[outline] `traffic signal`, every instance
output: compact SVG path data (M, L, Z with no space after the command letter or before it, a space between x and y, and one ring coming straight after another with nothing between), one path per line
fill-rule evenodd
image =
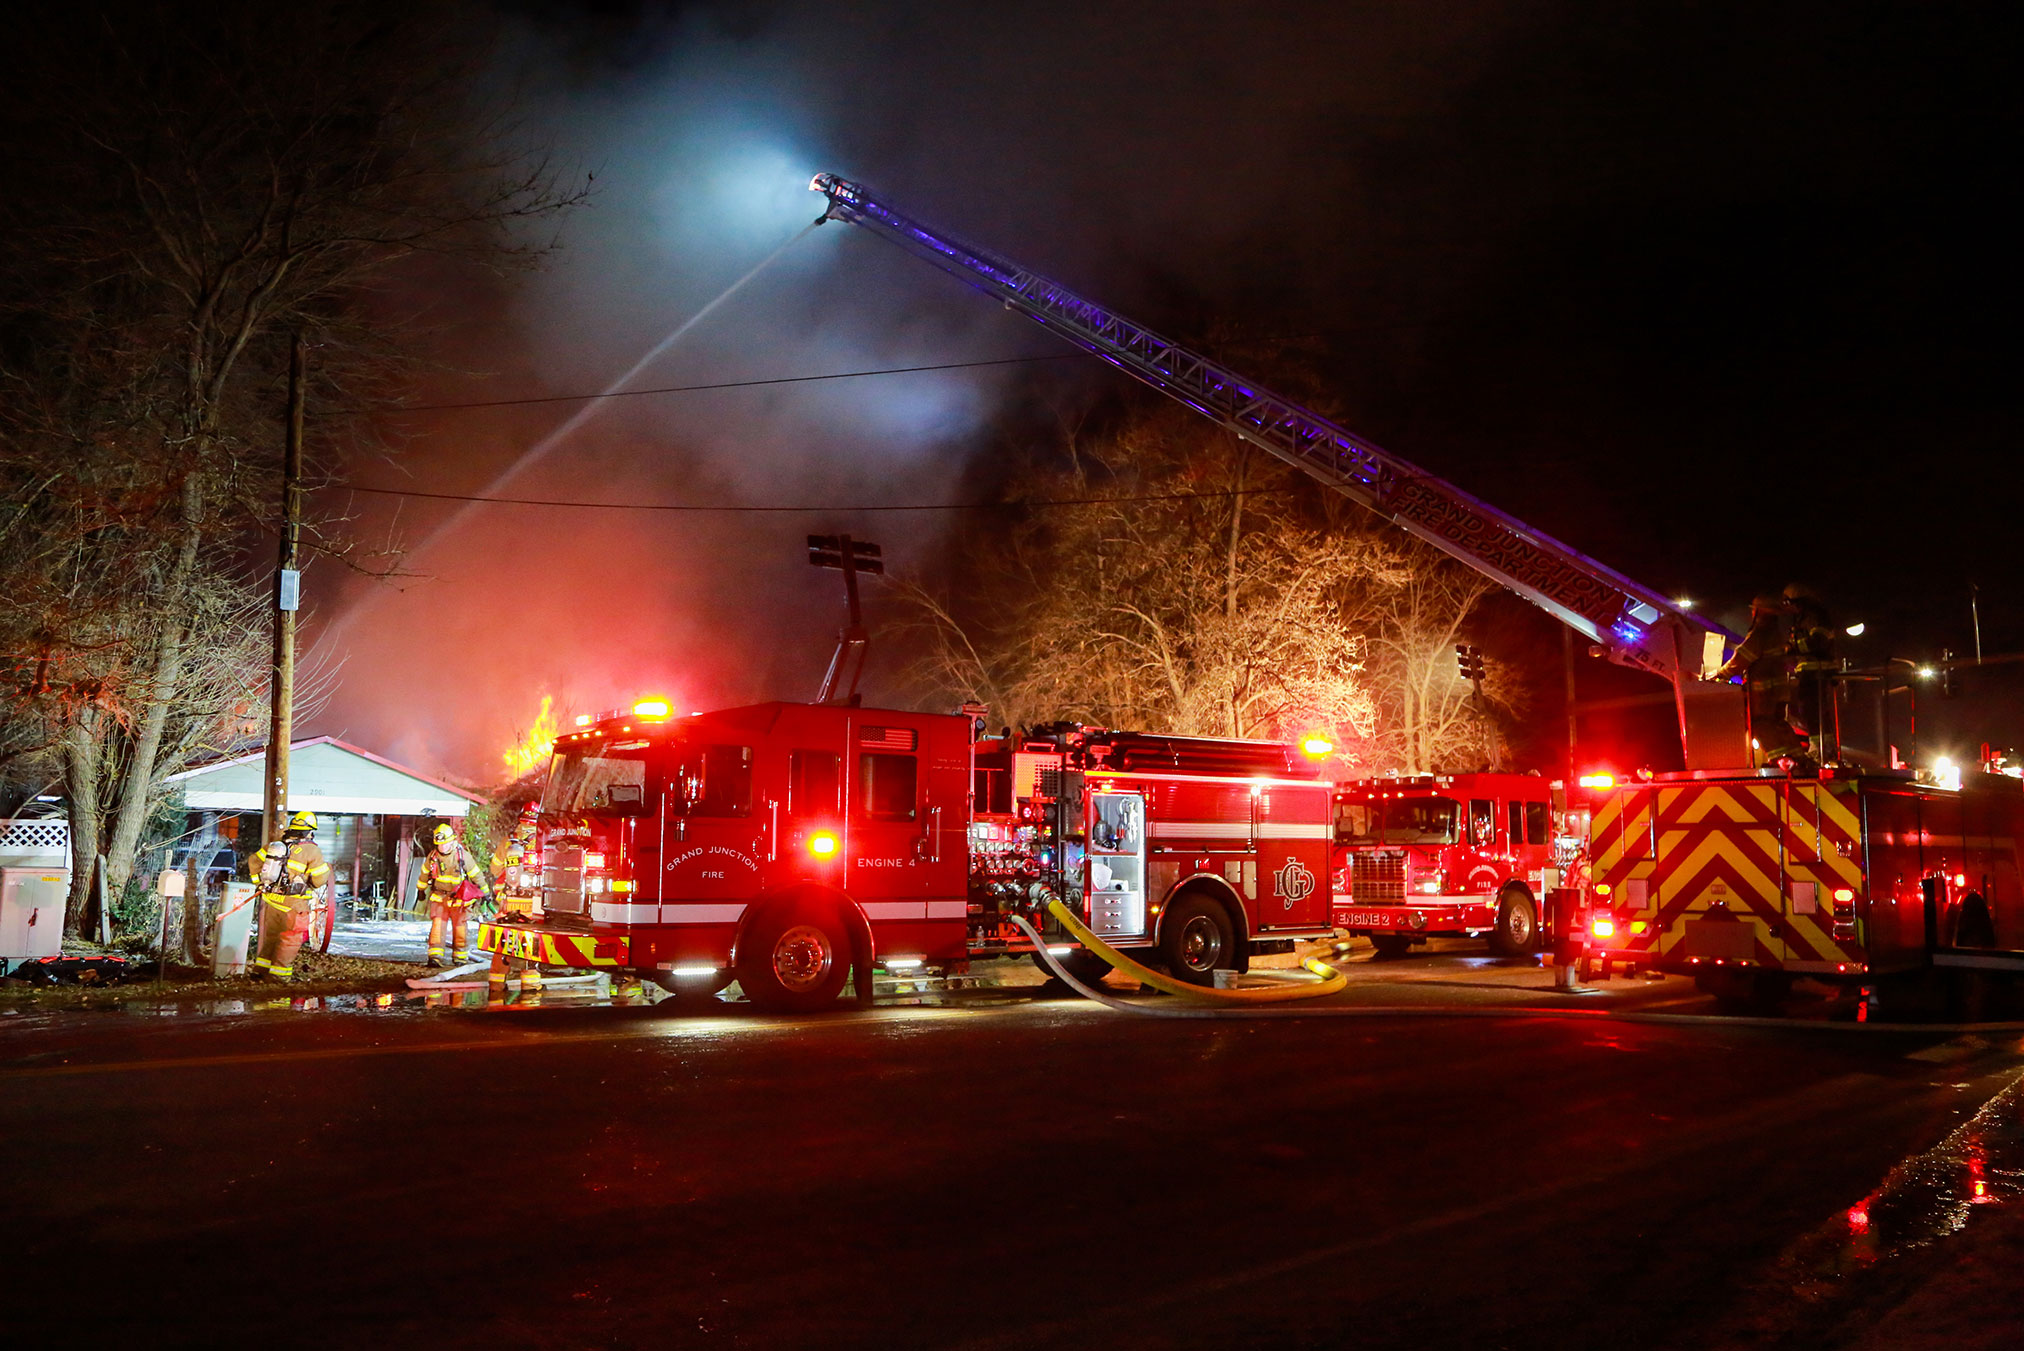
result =
M1480 649L1474 646L1465 644L1456 644L1455 649L1461 678L1479 683L1485 676L1484 660Z
M883 575L882 549L876 544L854 539L846 534L842 535L807 535L810 564L820 567L844 569L847 558L850 565L849 570L857 573Z

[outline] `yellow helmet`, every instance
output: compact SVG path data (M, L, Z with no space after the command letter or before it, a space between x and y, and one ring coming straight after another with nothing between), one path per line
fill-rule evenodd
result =
M288 832L300 831L313 833L318 827L314 813L306 810L296 812L290 817L286 828Z
M435 844L439 845L456 840L456 831L448 822L440 822L433 828L432 839Z

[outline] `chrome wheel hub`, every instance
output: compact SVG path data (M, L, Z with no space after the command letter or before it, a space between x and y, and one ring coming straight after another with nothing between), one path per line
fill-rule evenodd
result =
M835 964L835 952L827 934L817 926L801 923L786 930L774 944L771 959L772 973L783 988L797 993L819 988Z

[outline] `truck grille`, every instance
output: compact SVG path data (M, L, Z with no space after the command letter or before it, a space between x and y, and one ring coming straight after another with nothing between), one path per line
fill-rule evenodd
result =
M1406 892L1405 857L1402 851L1372 853L1358 852L1352 856L1350 891L1352 901L1357 904L1403 902Z
M586 912L585 899L582 888L582 867L584 850L557 846L546 851L541 881L544 907L546 911L581 915Z

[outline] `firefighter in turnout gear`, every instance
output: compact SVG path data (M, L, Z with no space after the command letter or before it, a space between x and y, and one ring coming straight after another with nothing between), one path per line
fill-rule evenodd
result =
M540 875L536 866L539 802L529 802L522 810L505 845L495 860L495 890L502 919L540 920L543 916L540 900ZM521 958L495 953L488 979L489 993L495 999L504 997L508 975L518 977L523 1000L531 1000L541 992L542 979L539 967Z
M1795 582L1784 589L1783 597L1790 612L1788 649L1791 687L1788 719L1798 733L1809 740L1814 759L1823 758L1828 748L1822 722L1832 712L1828 687L1829 674L1837 665L1834 633L1824 601L1808 587Z
M431 851L425 858L417 880L418 900L427 904L430 916L427 966L442 967L446 936L450 941L451 955L458 964L468 959L467 923L470 904L488 894L484 873L458 839L455 828L446 822L434 826Z
M259 949L250 973L256 978L292 979L294 959L308 936L315 892L324 886L331 872L312 836L317 824L312 813L305 811L293 814L281 838L265 845L251 860L252 873L261 890Z
M538 803L530 802L522 810L501 850L494 858L494 891L498 901L502 918L511 917L537 919L542 918L537 846Z
M1789 664L1788 603L1782 595L1764 593L1752 599L1750 628L1729 658L1710 678L1723 681L1740 674L1747 685L1750 734L1761 765L1803 753L1804 740L1788 722Z

